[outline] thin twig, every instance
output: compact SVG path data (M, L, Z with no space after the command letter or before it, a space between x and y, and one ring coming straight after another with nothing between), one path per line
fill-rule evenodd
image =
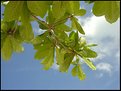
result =
M32 17L36 19L36 20L44 25L49 28L48 24L44 21L41 20L35 16L36 15L31 14Z

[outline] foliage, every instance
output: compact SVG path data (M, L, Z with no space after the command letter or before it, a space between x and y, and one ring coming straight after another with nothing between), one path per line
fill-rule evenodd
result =
M87 44L85 37L79 36L79 34L84 35L85 35L85 33L76 16L83 16L87 13L85 9L80 9L80 2L78 1L9 1L6 5L3 0L2 3L5 7L3 20L2 18L1 23L1 46L2 58L5 60L9 60L11 57L13 52L15 52L19 53L24 51L24 49L22 46L23 43L29 43L33 45L36 52L34 57L38 60L42 60L41 63L44 67L42 69L47 70L51 68L54 62L54 59L56 59L56 64L59 65L59 71L62 72L68 72L70 65L74 66L71 72L73 76L77 76L80 80L84 80L86 76L82 69L81 64L80 57L92 70L96 70L96 68L92 62L91 63L90 58L95 58L97 57L97 53L90 48L98 45L94 44ZM120 5L118 1L85 1L86 3L91 4L93 3L94 5L92 9L94 15L99 16L100 16L104 15L106 19L109 23L114 23L120 16ZM39 25L39 27L45 33L35 36L32 30L31 22L36 20ZM69 27L66 23L69 19L71 23ZM42 20L37 17L46 18Z

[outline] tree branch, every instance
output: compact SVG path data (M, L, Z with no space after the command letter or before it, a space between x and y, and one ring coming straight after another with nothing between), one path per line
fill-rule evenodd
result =
M32 14L31 13L32 17L33 17L39 22L45 25L46 25L46 28L47 26L50 33L51 31L51 33L54 37L55 41L59 43L58 44L59 44L66 50L72 53L79 55L81 57L82 57L79 53L72 49L70 49L64 45L62 44L64 43L61 43L56 35L54 34L53 29L57 24L58 23L59 23L69 18L72 18L73 16L74 15L69 15L69 16L63 19L56 22L52 25L51 26L44 21L41 20ZM57 45L57 44L53 44L56 45Z
M36 15L31 14L32 17L36 19L36 20L44 25L49 28L48 24L44 21L41 20L35 16Z

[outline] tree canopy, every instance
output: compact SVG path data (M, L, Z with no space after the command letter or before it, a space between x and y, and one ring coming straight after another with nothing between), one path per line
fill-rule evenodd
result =
M86 76L81 66L82 62L79 60L83 60L91 70L96 70L96 68L90 59L92 58L96 58L97 57L97 53L93 50L90 48L98 45L96 44L88 44L83 36L79 36L81 33L81 35L85 35L82 25L78 22L78 18L75 16L83 16L86 14L86 10L81 8L80 7L80 1L10 1L7 3L3 0L1 3L5 8L3 15L3 19L1 19L1 54L3 59L8 61L11 57L13 52L20 53L24 51L24 47L21 45L24 43L28 43L33 45L36 52L34 58L38 60L40 60L44 70L47 70L51 68L54 62L54 60L56 60L56 64L59 65L59 71L62 72L67 72L71 64L72 65L73 65L72 71L71 71L73 76L77 76L80 80L84 80ZM92 9L92 13L97 17L101 16L105 16L106 21L110 23L111 24L117 21L120 16L120 2L118 1L84 1L88 4L94 4ZM32 28L31 22L32 22L35 21L39 24L39 27L44 33L35 36L33 31ZM68 20L70 21L71 25L67 24Z

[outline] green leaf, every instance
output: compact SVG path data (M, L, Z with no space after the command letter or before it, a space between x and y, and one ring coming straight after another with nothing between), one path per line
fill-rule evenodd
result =
M54 18L59 19L63 16L64 16L66 10L64 4L64 2L62 1L53 1L52 9L52 13L54 17Z
M113 23L117 21L117 20L120 16L120 10L119 3L121 2L113 1L96 1L94 4L93 8L92 11L93 9L93 14L96 16L100 16L105 15L106 20L110 23Z
M43 34L36 36L33 40L32 38L32 42L31 40L32 44L36 45L39 44L40 46L41 43L45 43L47 41L48 43L48 37L47 39L48 31L44 32Z
M85 34L84 30L83 29L79 23L77 21L75 17L72 18L72 23L73 21L77 29L81 34Z
M34 45L37 51L37 53L36 51L34 58L35 56L35 59L39 60L47 56L48 54L47 55L48 51L49 49L50 51L51 45L50 43L46 43L44 44L39 44L35 46L36 45ZM37 48L37 46L38 46L38 47Z
M72 72L71 70L72 76L77 76L78 69L76 65L74 68L73 66Z
M49 24L54 23L55 19L52 13L52 10L49 6L48 15L46 18L46 20Z
M77 77L81 80L83 80L87 77L86 76L81 67L78 63L72 70L72 72L71 70L72 76L79 76Z
M28 42L30 42L34 37L34 35L32 29L31 24L26 24L26 27L25 25L21 25L20 28L20 34L23 39L24 40Z
M15 21L6 22L2 20L1 23L1 31L5 32L6 34L10 29L11 31L14 27Z
M5 60L9 60L11 58L13 50L12 48L11 39L12 36L7 36L3 44L3 46L1 50L2 54L1 52L2 56L2 58Z
M20 27L21 26L17 26L16 31L15 31L13 36L18 42L22 44L24 42L21 36L20 35L20 29L19 31Z
M49 5L47 1L27 1L27 4L30 11L38 16L39 16L43 18L45 15L49 7Z
M34 49L38 51L36 52L34 58L35 56L35 59L39 60L45 58L48 54L48 49L49 51L52 45L53 47L53 45L49 39L47 37L48 32L44 32L44 33L40 35L35 37L32 41L33 45L34 45Z
M22 38L26 41L28 41L28 42L34 38L34 33L33 35L32 27L30 23L30 14L28 8L27 10L27 6L25 2L24 4L21 12L21 17L22 25L20 27L20 34Z
M93 58L97 57L97 53L87 47L84 47L82 51L81 51L78 53L84 57L89 58Z
M86 10L85 9L81 9L77 11L77 13L76 11L74 15L77 16L84 16L86 14Z
M78 77L80 80L84 80L86 77L86 76L82 69L80 65L76 66L78 67Z
M9 22L15 20L17 20L19 18L21 9L22 9L24 1L8 1L10 2L6 5L4 13L4 17L3 20Z
M69 36L70 39L74 40L75 38L75 33L76 32L72 31Z
M13 52L14 51L19 53L24 51L24 49L21 44L19 40L18 40L13 37L11 37L11 43L13 48Z
M6 38L7 34L3 32L1 32L1 48L2 48Z
M78 1L65 1L66 11L70 14L75 14L75 12L77 12L79 10L80 6L80 2Z
M70 53L66 53L64 56L64 60L63 61L61 65L60 63L59 70L62 72L67 72L70 65L73 59L74 55L75 54Z
M72 70L72 72L71 70L72 76L79 76L77 77L81 80L83 80L87 77L86 76L81 67L78 63Z
M82 37L81 37L79 41L80 43L80 47L84 47L86 44L86 39Z
M44 65L44 68L42 69L46 70L51 69L49 68L53 65L54 61L54 48L53 47L49 50L48 51L48 56L40 63Z
M96 70L96 67L94 65L89 59L83 58L85 62L92 70Z
M56 29L57 30L69 32L72 30L70 27L64 24L61 24L55 27Z
M9 30L7 23L6 23L2 21L1 22L1 31L6 32L7 32L8 28Z
M94 15L99 16L101 16L105 14L106 8L105 1L96 1L94 4L92 11Z
M66 39L68 39L68 35L63 31L59 30L54 30L55 33L59 40L59 41L64 42L65 42Z
M65 45L71 48L76 50L76 48L77 50L79 46L78 41L78 32L76 32L72 31L69 35L69 40L68 37L65 41Z
M108 1L106 5L108 5L108 8L105 15L106 20L110 23L113 23L117 21L120 16L120 7L118 7L118 2L114 1L110 1L109 3Z
M86 47L93 47L98 45L96 44L90 44L86 45Z
M78 30L75 34L75 46L72 48L75 50L79 50L79 41Z
M56 48L56 61L58 65L62 64L64 60L64 54L67 52L63 49Z
M32 38L32 42L31 40L32 44L37 45L35 44L40 44L41 42L41 37L40 36L36 36L33 40Z
M76 61L72 61L71 64L76 65L77 65L77 62Z
M54 26L58 26L62 24L65 24L67 22L68 18L67 17L71 14L65 13L64 16L63 16L59 19L57 21L57 18L54 22Z
M38 50L35 54L34 58L38 60L45 58L47 55L48 50L47 49L45 50Z

